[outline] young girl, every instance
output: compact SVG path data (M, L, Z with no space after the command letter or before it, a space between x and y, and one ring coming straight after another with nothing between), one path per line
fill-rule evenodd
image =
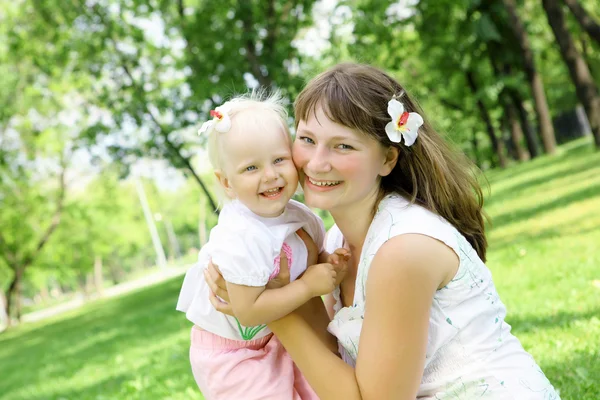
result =
M322 251L324 231L323 222L305 206L291 199L298 186L298 177L291 155L291 139L286 123L286 112L276 94L264 100L254 96L236 98L212 111L213 120L204 124L200 132L209 134L209 156L216 176L229 201L222 210L217 226L212 229L209 242L201 249L198 263L186 273L177 306L195 325L192 330L190 356L194 377L206 399L310 399L317 398L279 342L267 328L266 324L287 314L313 298L333 292L337 273L330 263L315 265L306 271L308 256L305 231ZM202 276L210 259L222 265L235 317L227 316L214 310L209 301L209 290ZM279 253L285 254L292 282L283 288L266 289L267 282L279 273ZM317 259L313 257L309 263L316 264Z
M422 111L398 83L386 73L369 66L343 63L313 79L300 94L295 105L297 130L293 153L307 205L330 211L336 224L328 233L326 248L347 247L351 252L347 276L327 303L332 319L328 329L339 341L341 359L318 339L321 329L295 312L268 325L285 347L321 399L433 399L556 400L560 397L531 356L523 348L505 321L506 309L495 288L490 270L484 264L487 245L482 214L481 191L466 159L450 149L439 134L424 120ZM206 280L227 301L222 281L212 266ZM229 313L228 306L212 299L215 308ZM214 261L221 269L227 266Z

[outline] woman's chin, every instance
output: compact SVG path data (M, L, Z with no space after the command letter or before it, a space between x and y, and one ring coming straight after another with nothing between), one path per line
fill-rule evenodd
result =
M324 210L327 210L331 208L333 202L330 194L326 192L315 192L308 190L304 190L304 202L307 206Z

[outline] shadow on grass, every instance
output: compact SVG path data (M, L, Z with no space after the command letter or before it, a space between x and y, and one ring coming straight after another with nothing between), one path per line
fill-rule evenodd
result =
M533 207L509 211L505 213L500 214L493 218L491 226L494 230L505 225L518 221L524 221L535 217L540 214L581 201L600 196L600 185L593 185L570 193L567 195L561 196L551 201L537 205Z
M553 385L560 391L560 395L563 400L596 400L600 399L600 364L598 361L600 354L593 353L575 352L569 359L553 364L544 364L540 366Z
M182 277L164 283L119 297L90 304L71 316L35 327L19 335L18 330L0 338L0 393L7 396L29 385L43 387L44 383L56 379L67 379L75 375L84 368L97 367L102 369L106 365L114 365L121 353L133 349L143 354L144 350L170 337L177 338L185 337L184 331L189 331L190 326L181 313L174 311ZM173 338L173 346L153 353L149 350L146 359L134 361L135 371L143 372L146 363L156 362L164 365L153 368L156 375L163 369L168 376L184 375L187 383L193 383L187 358L187 344ZM74 396L61 394L56 398L93 398L104 393L110 398L120 391L125 378L115 377L97 385L101 386L89 392L84 387ZM78 381L76 387L86 383ZM151 379L157 379L154 374Z
M563 400L575 399L580 400L596 400L600 399L600 354L590 348L589 352L574 352L566 358L561 358L560 362L540 364L540 366L553 385L560 390L560 395ZM589 320L600 315L600 307L579 312L562 311L553 315L539 316L526 316L508 317L507 321L512 327L512 333L518 337L522 334L536 330L553 329L567 329L572 325L580 321Z
M543 167L561 162L565 159L583 157L596 157L597 153L594 147L593 141L589 139L584 140L580 140L561 147L567 150L560 154L552 156L544 156L527 162L523 164L519 164L515 169L509 167L510 173L510 177L517 177L529 173L534 170L537 170ZM507 178L504 174L504 170L494 170L493 174L489 178L490 184L499 182Z
M529 315L525 316L516 316L509 314L506 319L506 322L512 327L511 331L517 338L520 334L536 330L540 330L552 328L566 328L578 321L591 319L591 318L600 316L600 307L595 309L580 312L566 311L559 312L553 315L539 316L537 315L533 316Z
M528 244L538 243L546 240L558 238L566 238L570 236L584 235L590 233L600 231L600 225L593 226L583 229L573 230L572 227L577 225L577 221L574 221L569 224L568 233L566 233L567 226L561 225L541 231L535 234L524 233L515 235L500 239L495 239L490 242L490 247L497 251L514 245L518 245L526 248Z
M577 179L579 174L586 173L591 170L596 169L600 170L600 158L591 158L586 160L583 162L577 162L573 164L567 164L566 167L558 169L553 169L549 172L540 176L535 177L516 184L504 187L498 194L492 193L486 201L487 206L509 199L517 197L524 191L533 189L537 186L547 183L556 177L567 176Z

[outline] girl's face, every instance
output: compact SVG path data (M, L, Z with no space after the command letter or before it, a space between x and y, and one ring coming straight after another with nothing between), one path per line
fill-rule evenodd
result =
M320 105L307 121L299 120L295 141L292 149L294 162L298 170L300 182L304 190L305 202L309 206L334 212L338 210L348 209L376 197L379 191L380 176L388 175L395 164L396 158L390 159L390 153L398 154L387 149L375 139L329 120Z
M224 156L223 170L214 172L229 197L238 199L255 214L265 217L274 217L280 215L298 187L298 175L293 162L292 157L289 138L283 130L274 126L274 129L265 129L254 132L249 132L242 129L227 132L221 143Z

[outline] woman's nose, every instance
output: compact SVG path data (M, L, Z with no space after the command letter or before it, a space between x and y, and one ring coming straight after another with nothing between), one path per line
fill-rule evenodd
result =
M331 171L332 168L330 162L328 149L324 147L317 147L312 156L307 164L307 168L311 171L317 173L325 173Z

